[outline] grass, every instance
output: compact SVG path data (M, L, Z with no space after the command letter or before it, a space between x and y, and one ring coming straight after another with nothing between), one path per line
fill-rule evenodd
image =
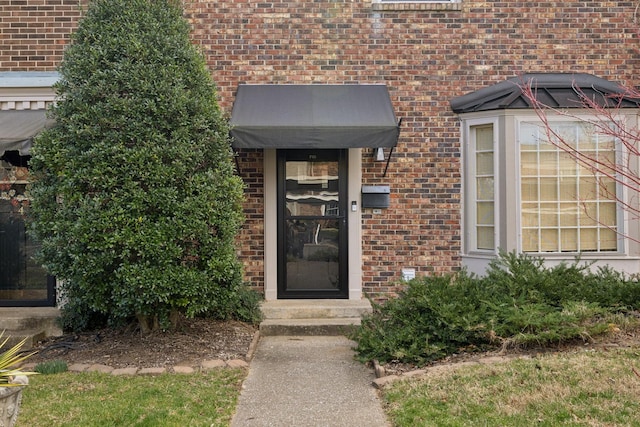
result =
M490 365L474 365L439 371L433 371L422 377L399 381L384 390L383 396L388 414L394 426L518 426L528 425L547 426L567 425L582 426L623 426L640 425L640 378L633 372L640 370L640 348L580 351L554 354Z
M31 377L30 384L24 392L17 427L26 426L167 426L226 426L230 423L245 374L245 370L222 369L188 375L172 374L126 377L95 373L63 373Z

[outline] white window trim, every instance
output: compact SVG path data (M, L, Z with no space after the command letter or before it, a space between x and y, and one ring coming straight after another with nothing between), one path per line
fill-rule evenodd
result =
M461 3L462 0L373 0L374 3Z
M499 132L497 116L496 118L478 119L471 119L466 121L464 130L465 138L465 150L466 158L463 159L463 163L466 167L465 178L463 181L463 202L464 215L463 228L462 232L465 239L466 253L471 254L493 255L497 254L500 244L500 228L501 222L499 217L501 198L499 188L500 190L501 179L499 159L500 157L498 139ZM494 194L494 248L491 250L477 248L477 211L476 207L477 195L477 190L474 185L475 183L475 160L476 147L475 138L473 135L472 128L481 126L493 126L493 146ZM469 205L467 209L464 208L465 201ZM464 188L467 184L469 188Z
M462 0L372 0L372 9L375 11L385 11L412 10L421 11L423 10L458 11L462 10Z

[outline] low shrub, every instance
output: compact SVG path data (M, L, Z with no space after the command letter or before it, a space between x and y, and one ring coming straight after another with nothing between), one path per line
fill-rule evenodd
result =
M511 253L503 253L490 264L485 277L479 277L464 271L450 275L422 277L410 281L398 297L381 304L373 303L374 309L372 314L364 316L361 325L351 337L358 343L356 350L360 360L399 361L423 364L463 350L518 345L545 345L590 337L610 330L621 314L637 309L640 283L608 268L592 272L589 265L578 261L547 268L542 259Z

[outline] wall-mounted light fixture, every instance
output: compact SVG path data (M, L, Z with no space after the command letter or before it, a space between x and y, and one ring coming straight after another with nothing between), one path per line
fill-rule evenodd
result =
M378 147L376 153L376 161L383 161L385 160L385 156L384 151L382 147Z

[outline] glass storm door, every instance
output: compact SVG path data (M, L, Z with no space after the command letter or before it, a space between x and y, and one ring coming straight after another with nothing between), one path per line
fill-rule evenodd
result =
M34 254L38 247L27 234L25 222L28 215L30 201L27 187L29 174L26 156L20 156L15 152L6 152L0 155L0 306L53 306L55 302L54 287L55 279L47 275L43 268L34 261Z
M346 205L346 160L347 150L278 150L278 298L348 298L347 276Z

